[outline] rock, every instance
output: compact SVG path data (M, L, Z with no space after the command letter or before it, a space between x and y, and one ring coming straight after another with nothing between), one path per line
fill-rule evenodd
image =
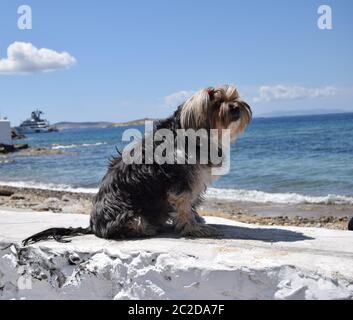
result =
M216 239L185 239L166 234L162 237L137 240L106 241L91 235L73 238L71 243L58 243L54 241L46 241L23 248L19 242L25 238L46 228L68 226L76 227L89 225L88 215L29 213L0 211L0 299L114 299L283 299L353 299L353 232L311 228L283 227L260 227L213 217L206 217L207 222L215 225L223 235Z
M12 145L8 145L0 144L0 154L7 154L15 151L14 146Z
M20 134L19 134L15 128L12 128L11 131L11 135L13 140L18 140L27 138L24 136L26 135Z
M12 191L4 189L0 189L0 196L9 197L10 197L15 193Z
M29 149L29 145L27 144L16 144L18 145L14 145L15 151L17 151Z
M14 194L11 196L11 200L25 200L26 198L26 196L22 194Z
M64 202L69 202L73 200L67 195L63 195L62 198L63 203Z
M38 211L42 211L40 212L47 211L60 212L62 211L60 199L56 198L47 198L43 203L36 205L33 206L32 209Z
M0 144L0 154L6 154L16 152L22 150L27 149L29 148L28 144L9 145L8 145Z

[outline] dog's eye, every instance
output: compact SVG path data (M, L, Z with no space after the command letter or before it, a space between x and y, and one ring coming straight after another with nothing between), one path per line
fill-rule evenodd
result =
M230 111L232 115L236 118L240 117L240 108L236 105L231 104L230 106L229 104Z

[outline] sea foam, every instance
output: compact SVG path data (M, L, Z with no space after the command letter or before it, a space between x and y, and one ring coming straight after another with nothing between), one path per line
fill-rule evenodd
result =
M63 145L53 145L52 148L54 150L65 149L69 149L85 147L92 147L104 145L108 144L105 142L97 142L99 143L87 144L81 144Z
M206 196L208 198L213 198L222 200L264 203L292 204L319 204L330 205L349 204L353 204L353 197L338 195L317 196L313 196L303 195L295 193L269 193L261 191L253 190L231 189L224 189L208 188Z
M91 193L93 194L98 192L98 188L93 188L75 187L67 185L61 184L43 183L31 181L25 181L27 182L21 181L9 181L3 182L5 181L0 181L0 186L5 186L21 188L33 188L42 190L63 191L77 193L86 193L90 194Z
M263 203L286 204L310 204L333 205L353 205L353 197L351 196L336 195L318 196L312 196L293 193L269 193L261 191L253 190L229 189L208 188L206 195L206 199L213 199L227 201L229 201ZM64 191L76 193L98 193L98 188L93 188L75 187L67 185L60 185L48 183L40 183L31 181L29 182L6 182L0 181L0 186L7 186L27 188L33 188L45 190Z

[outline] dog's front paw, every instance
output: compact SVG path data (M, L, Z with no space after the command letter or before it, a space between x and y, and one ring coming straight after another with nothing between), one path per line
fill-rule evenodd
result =
M194 218L197 223L204 224L206 223L205 219L201 216L195 211L194 213L193 211L194 217Z
M188 223L182 226L178 226L177 229L180 233L184 237L203 238L215 237L220 236L220 235L219 231L215 228L205 224L195 223Z

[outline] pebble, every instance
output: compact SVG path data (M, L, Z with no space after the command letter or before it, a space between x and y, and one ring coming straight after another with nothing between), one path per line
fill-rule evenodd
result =
M70 202L72 200L69 196L65 195L62 196L62 201L66 202Z
M0 196L9 197L11 197L14 193L14 192L7 190L0 189Z
M22 194L14 194L11 196L11 200L25 200L26 198L26 196Z

